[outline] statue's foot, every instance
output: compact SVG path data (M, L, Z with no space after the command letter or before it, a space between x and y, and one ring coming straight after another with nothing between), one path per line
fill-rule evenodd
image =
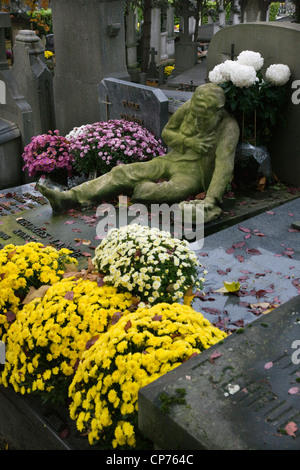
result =
M65 191L53 189L40 182L39 181L36 185L37 190L48 200L52 208L53 212L60 213L74 207L74 204L70 197L68 197L68 191Z

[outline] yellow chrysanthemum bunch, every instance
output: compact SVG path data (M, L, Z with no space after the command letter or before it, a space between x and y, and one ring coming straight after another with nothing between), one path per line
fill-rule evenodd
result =
M138 390L188 359L193 354L197 354L226 337L226 334L215 327L199 313L194 311L191 307L176 303L172 304L161 303L149 308L140 308L129 315L124 316L97 341L89 350L84 352L69 389L69 396L72 400L70 407L70 417L76 421L79 432L87 432L90 444L106 441L114 447L134 447L136 439L135 427L138 405Z
M133 304L131 295L127 293L119 294L114 287L105 286L99 287L96 281L80 279L64 279L54 285L49 287L44 296L31 301L20 310L15 321L11 324L6 336L6 361L4 370L0 376L0 382L6 386L10 383L16 392L29 393L37 391L45 400L49 399L56 402L63 402L67 396L67 390L78 361L83 351L91 345L114 321L114 315L118 318L118 311L130 313L127 309Z
M11 244L6 245L0 252L0 339L7 329L10 321L14 319L21 306L22 302L32 286L37 289L43 285L51 285L59 281L62 277L67 264L77 264L77 261L70 256L72 252L66 249L58 250L50 246L45 246L41 243L32 242L18 246Z
M44 53L44 55L46 59L49 59L54 56L53 52L46 50Z
M166 76L167 76L171 75L172 71L173 73L174 67L173 65L168 65L170 66L166 66L164 70Z

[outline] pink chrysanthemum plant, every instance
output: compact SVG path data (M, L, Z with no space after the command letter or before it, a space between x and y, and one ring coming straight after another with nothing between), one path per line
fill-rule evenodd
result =
M50 131L47 133L32 137L31 141L25 148L22 157L25 163L23 171L27 169L30 177L38 175L39 176L52 174L55 172L63 170L67 171L68 176L71 176L73 171L73 164L74 158L70 150L70 145L66 138L60 134L58 130Z

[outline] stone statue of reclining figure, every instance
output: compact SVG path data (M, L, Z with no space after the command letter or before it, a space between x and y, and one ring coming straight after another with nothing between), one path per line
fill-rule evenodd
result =
M239 128L235 119L230 116L224 108L225 96L221 87L208 83L198 87L190 100L183 104L172 116L162 132L162 137L164 141L172 150L165 155L156 157L150 161L116 166L110 172L90 181L85 182L67 191L61 191L48 188L46 185L38 184L38 189L49 201L54 212L61 212L78 206L82 208L97 204L119 194L127 194L134 202L153 203L174 203L179 202L182 210L185 203L194 211L198 204L204 207L205 222L209 222L221 215L221 209L218 205L221 201L227 186L231 179L234 166L235 151L239 137ZM206 195L205 200L194 200L186 202L185 199L204 191Z

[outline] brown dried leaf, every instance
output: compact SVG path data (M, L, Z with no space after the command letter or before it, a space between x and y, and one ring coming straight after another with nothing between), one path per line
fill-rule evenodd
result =
M27 304L33 300L37 298L43 298L50 286L48 285L44 285L37 289L36 289L33 287L30 288L28 293L22 303L22 304L26 305Z
M13 311L9 310L5 313L5 315L8 323L9 323L13 322L16 318L16 314Z
M99 335L97 335L95 336L88 341L87 342L85 348L87 350L91 348L99 338Z
M74 292L73 291L70 291L66 292L66 293L64 297L66 300L73 300L74 296Z
M120 312L115 312L112 317L111 324L114 325L118 322L122 315L122 313Z

